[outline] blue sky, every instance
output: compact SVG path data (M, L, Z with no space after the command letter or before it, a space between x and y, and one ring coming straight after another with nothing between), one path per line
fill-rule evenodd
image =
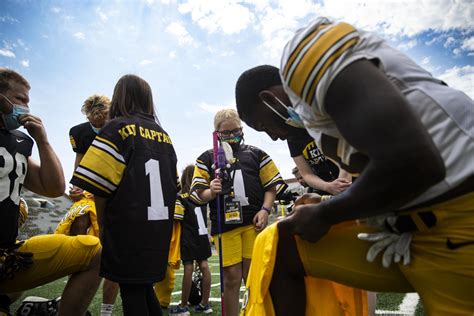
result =
M341 20L378 33L434 74L474 98L474 5L472 0L401 1L361 0L327 1L287 0L281 1L259 0L208 0L84 1L18 1L0 0L0 66L15 69L26 77L32 84L30 110L43 119L51 142L61 159L67 181L71 177L74 159L68 138L69 128L86 120L79 110L83 102L89 95L96 93L111 96L116 81L124 74L131 73L141 76L152 85L156 109L162 124L173 140L179 161L179 171L188 163L193 163L198 155L212 145L213 116L218 109L234 106L234 89L236 78L246 69L261 64L279 65L280 55L284 45L295 31L319 15ZM292 162L285 143L272 141L264 134L244 128L246 142L264 149L274 160L285 178L291 177Z

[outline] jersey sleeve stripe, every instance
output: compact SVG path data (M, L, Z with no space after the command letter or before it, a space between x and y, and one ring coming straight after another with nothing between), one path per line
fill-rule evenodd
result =
M88 178L81 175L76 172L74 172L73 176L81 180L86 182L100 190L109 194L111 193L111 191L99 184L93 181Z
M189 196L190 200L194 203L198 205L203 205L205 204L203 200L199 198L199 197L196 191L193 191Z
M284 184L278 184L277 187L277 191L276 193L277 195L286 190L288 186L286 183L282 183Z
M271 156L265 156L260 163L260 169L261 169L267 164L272 161L270 157Z
M327 28L330 24L323 24L311 32L306 35L297 46L291 54L286 64L284 69L283 74L285 77L289 74L288 73L293 66L294 61L301 52L306 47L306 51L308 48L306 46L310 41L313 42L315 41L327 31L321 32L323 30Z
M261 183L265 188L275 183L281 182L284 183L284 182L280 174L278 169L272 159L265 159L266 164L262 167L261 168L259 174Z
M208 173L209 173L209 170L207 166L203 163L199 161L197 161L195 166L200 169Z
M267 188L272 185L276 183L278 184L279 183L283 182L283 181L282 177L278 174L277 175L268 181L264 183L263 184L264 187Z
M113 148L116 152L119 152L119 150L117 146L112 142L102 137L98 136L97 137L96 135L95 140L97 140L108 145Z
M107 180L91 171L84 168L80 165L76 170L75 174L79 174L107 188L112 191L113 191L118 187L112 183L108 181Z
M174 219L181 220L185 217L184 216L185 209L181 201L177 200L176 201L175 206L175 210Z
M119 161L123 163L125 163L125 161L122 155L117 152L114 148L103 142L97 139L93 141L92 146L99 148L108 153Z
M91 146L79 165L94 172L99 175L103 178L115 185L119 184L122 178L124 170L126 165L118 161L107 152L103 151L97 147Z
M352 39L351 37L347 38L346 35L353 33L357 34L355 28L346 23L332 24L331 26L319 31L322 34L313 38L300 52L291 65L285 79L287 83L296 94L302 96L305 85L308 81L313 70L322 67L326 62L331 56L326 54L334 45L338 45L342 46L346 43L340 41L345 38L348 40Z
M358 36L355 32L349 34L340 41L339 44L333 46L326 54L330 56L326 60L324 64L318 64L316 68L312 71L309 79L306 83L302 96L308 104L312 104L315 95L316 89L318 85L320 80L327 70L337 58L349 48L355 45L358 41Z

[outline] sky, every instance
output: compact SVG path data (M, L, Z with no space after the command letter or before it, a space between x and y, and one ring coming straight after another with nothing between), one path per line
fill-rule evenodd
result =
M376 32L437 77L474 98L474 2L470 0L390 0L337 0L319 1L297 0L216 0L72 1L18 1L0 0L0 66L17 70L31 83L29 109L43 120L51 143L61 160L67 181L71 178L75 156L69 143L68 132L71 127L85 121L80 109L84 100L92 94L104 94L111 97L116 82L123 75L131 73L144 78L152 87L156 111L164 128L170 135L177 153L179 171L194 161L203 151L212 147L213 116L217 110L235 107L234 89L236 80L243 71L261 64L279 65L283 47L295 32L320 15L350 23L359 28ZM253 131L244 124L245 142L260 148L272 157L284 178L290 178L294 164L284 141L273 142L266 134ZM39 159L36 150L32 157Z

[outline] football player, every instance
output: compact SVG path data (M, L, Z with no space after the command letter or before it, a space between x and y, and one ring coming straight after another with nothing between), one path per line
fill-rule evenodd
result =
M233 157L228 159L229 169L226 174L216 177L212 169L213 161L213 150L207 150L197 158L192 184L190 197L197 205L210 203L211 235L218 235L217 206L217 198L220 198L221 212L222 249L224 280L224 289L225 315L230 316L237 315L239 308L239 291L242 279L246 280L251 259L254 241L257 234L267 226L269 213L270 213L277 193L282 192L286 189L286 185L272 159L262 150L254 146L243 144L243 132L240 118L234 109L225 109L216 113L214 120L214 127L221 141L230 145Z
M38 194L49 197L57 197L63 194L65 184L61 164L50 144L44 127L40 118L29 113L29 94L30 86L26 79L16 72L5 68L0 68L0 147L1 166L0 183L0 294L23 291L47 283L67 275L72 275L63 291L60 315L84 315L89 304L95 294L100 281L98 270L100 259L100 245L97 237L87 236L72 237L60 235L42 235L33 237L21 242L17 242L20 193L23 185L30 190ZM30 157L35 140L42 163L38 164ZM24 127L33 139L17 130L20 126Z
M465 94L449 87L374 34L354 28L351 24L334 22L324 18L318 18L308 26L298 31L285 48L279 73L269 66L256 67L242 74L237 83L236 92L238 110L243 120L256 130L264 131L274 139L291 139L298 129L287 125L273 110L288 118L291 111L295 120L299 120L313 137L323 152L351 173L360 173L360 177L344 193L316 205L308 198L295 210L294 214L278 224L278 249L287 255L277 255L270 291L277 315L285 315L289 309L296 315L294 300L305 297L302 279L305 274L330 279L349 285L370 290L390 292L418 292L429 315L466 315L474 312L474 272L472 268L474 251L474 183L474 102ZM369 217L368 225L334 229L334 224ZM254 291L250 285L251 304Z
M74 169L76 169L87 150L90 146L102 127L106 124L108 112L110 107L110 101L108 97L104 95L92 95L85 100L82 106L81 111L86 117L88 121L75 126L70 129L69 135L72 148L76 155L74 163ZM56 232L72 236L89 234L98 237L99 231L93 195L73 185L69 192L70 198L75 202L66 216L59 225ZM112 315L113 309L119 289L119 285L104 278L103 287L103 294L101 308L101 316L108 316Z
M175 200L177 195L176 167L177 159L170 137L156 121L151 88L146 81L136 75L125 75L116 83L109 113L110 120L100 131L75 170L71 183L94 194L103 249L100 275L119 284L122 300L124 315L161 315L161 309L153 289L153 284L163 279L167 268L172 229Z

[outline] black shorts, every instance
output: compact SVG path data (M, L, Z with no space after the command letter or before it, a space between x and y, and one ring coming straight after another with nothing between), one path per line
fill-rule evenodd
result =
M199 261L207 260L212 254L209 239L207 235L200 235L188 234L183 230L181 238L181 258L184 263L190 263L194 260Z

